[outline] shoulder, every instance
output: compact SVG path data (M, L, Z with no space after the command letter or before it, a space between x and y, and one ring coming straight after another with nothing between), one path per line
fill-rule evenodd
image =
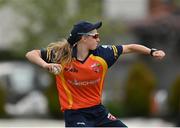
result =
M114 46L116 45L102 45L98 46L95 50L91 51L93 55L98 56L102 58L107 62L109 68L114 62L115 62L122 53L122 46L120 45Z
M106 55L110 54L108 53L112 54L112 53L116 56L120 56L118 55L122 54L123 47L121 46L123 45L115 45L117 46L113 45L101 45L99 46L94 50L91 52L95 55L96 55L100 56L105 54Z

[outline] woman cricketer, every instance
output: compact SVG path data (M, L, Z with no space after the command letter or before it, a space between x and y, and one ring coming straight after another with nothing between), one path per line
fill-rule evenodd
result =
M165 54L162 50L152 49L146 47L142 45L135 44L121 45L98 45L100 41L99 34L97 30L102 26L102 22L98 22L94 24L86 21L81 21L74 25L69 36L67 40L64 40L57 42L49 44L46 48L38 50L34 50L30 51L26 54L26 58L31 62L38 65L43 68L54 74L55 74L60 105L61 105L61 109L64 113L65 125L67 127L128 127L118 119L109 113L107 109L102 105L102 94L104 83L105 76L108 69L116 62L118 58L121 54L134 53L144 54L149 55L157 59L164 59Z

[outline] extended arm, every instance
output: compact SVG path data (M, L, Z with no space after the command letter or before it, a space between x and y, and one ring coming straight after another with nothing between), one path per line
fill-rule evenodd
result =
M129 44L127 45L122 45L123 49L123 53L122 51L123 54L132 53L137 53L150 55L151 52L153 54L151 54L154 58L159 59L163 59L165 55L165 52L161 50L154 50L142 45L136 44Z

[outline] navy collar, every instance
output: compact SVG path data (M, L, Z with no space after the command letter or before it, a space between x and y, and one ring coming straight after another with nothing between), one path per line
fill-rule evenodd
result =
M92 52L92 50L90 50L88 56L82 61L77 59L77 45L73 47L72 52L72 57L76 59L78 61L82 63L83 63L87 60L89 56Z

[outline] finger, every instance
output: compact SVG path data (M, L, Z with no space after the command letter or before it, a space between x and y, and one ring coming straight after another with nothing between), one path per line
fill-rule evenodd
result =
M156 58L160 59L159 60L163 59L163 56L160 56Z
M159 52L158 54L157 52L153 54L154 57L158 57L159 56Z
M155 53L154 54L155 57L161 56L164 56L162 52L157 52Z
M60 73L61 69L60 70L59 66L54 66L53 68L53 72L52 73L56 75Z
M58 65L54 65L53 68L55 68L59 70L62 68Z
M165 53L163 51L159 51L159 53L161 56L165 56Z
M62 70L62 66L59 64L55 65L56 67L57 68L60 70Z
M53 65L52 65L48 68L50 73L51 72L53 71Z

